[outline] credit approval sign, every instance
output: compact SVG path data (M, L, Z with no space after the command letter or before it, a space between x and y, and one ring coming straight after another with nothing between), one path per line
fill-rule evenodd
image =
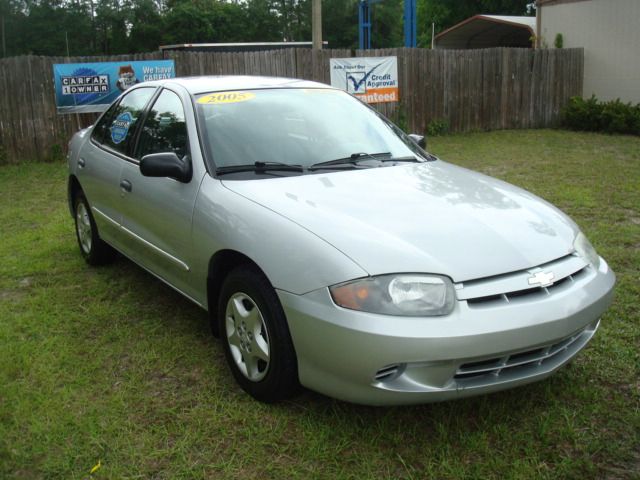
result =
M330 74L332 86L342 89L368 103L399 102L399 87L397 65L397 57L360 57L358 58L336 58L330 59Z

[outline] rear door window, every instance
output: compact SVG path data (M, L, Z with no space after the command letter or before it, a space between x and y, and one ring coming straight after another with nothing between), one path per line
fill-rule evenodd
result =
M118 105L114 102L99 120L92 132L91 138L95 141L99 143L103 143L110 124L110 120L113 116L113 114L116 110Z
M107 147L125 155L129 155L136 129L136 125L142 114L147 104L155 92L155 88L140 88L127 93L114 108L112 106L113 111L104 116L96 126L96 132L94 139Z

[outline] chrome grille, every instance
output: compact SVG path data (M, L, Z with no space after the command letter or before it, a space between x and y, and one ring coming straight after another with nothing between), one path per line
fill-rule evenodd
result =
M499 303L509 303L521 300L531 301L537 298L542 299L547 296L571 287L572 283L588 274L588 264L579 256L572 254L531 269L488 278L475 280L456 285L456 293L459 300L465 300L470 308L480 308L494 306ZM530 287L528 280L534 273L541 271L554 272L554 277L551 285Z
M509 354L501 357L497 357L484 360L470 362L462 364L457 370L454 379L458 380L488 376L498 377L502 374L512 372L516 369L521 368L541 366L555 356L569 349L578 339L586 329L584 329L579 332L556 343L529 350Z

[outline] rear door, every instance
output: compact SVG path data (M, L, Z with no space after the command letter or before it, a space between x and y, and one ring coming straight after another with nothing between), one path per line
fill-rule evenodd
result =
M120 210L122 201L119 185L122 169L130 156L137 125L146 105L152 97L157 88L137 88L127 93L102 116L93 129L90 140L85 143L80 152L78 164L77 176L93 212L101 236L112 243L119 244L119 226L122 218Z

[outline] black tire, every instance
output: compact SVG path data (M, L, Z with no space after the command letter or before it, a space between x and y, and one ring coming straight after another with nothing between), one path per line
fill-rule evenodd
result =
M81 253L86 262L91 265L100 265L108 263L113 260L115 253L112 247L99 238L98 230L89 205L86 198L82 192L77 192L74 198L74 216L76 236Z
M275 291L266 277L256 268L246 265L235 269L226 278L222 287L218 304L219 331L228 365L234 377L243 390L259 401L273 403L292 397L300 390L297 367L297 360L284 312ZM263 359L265 350L267 359Z

